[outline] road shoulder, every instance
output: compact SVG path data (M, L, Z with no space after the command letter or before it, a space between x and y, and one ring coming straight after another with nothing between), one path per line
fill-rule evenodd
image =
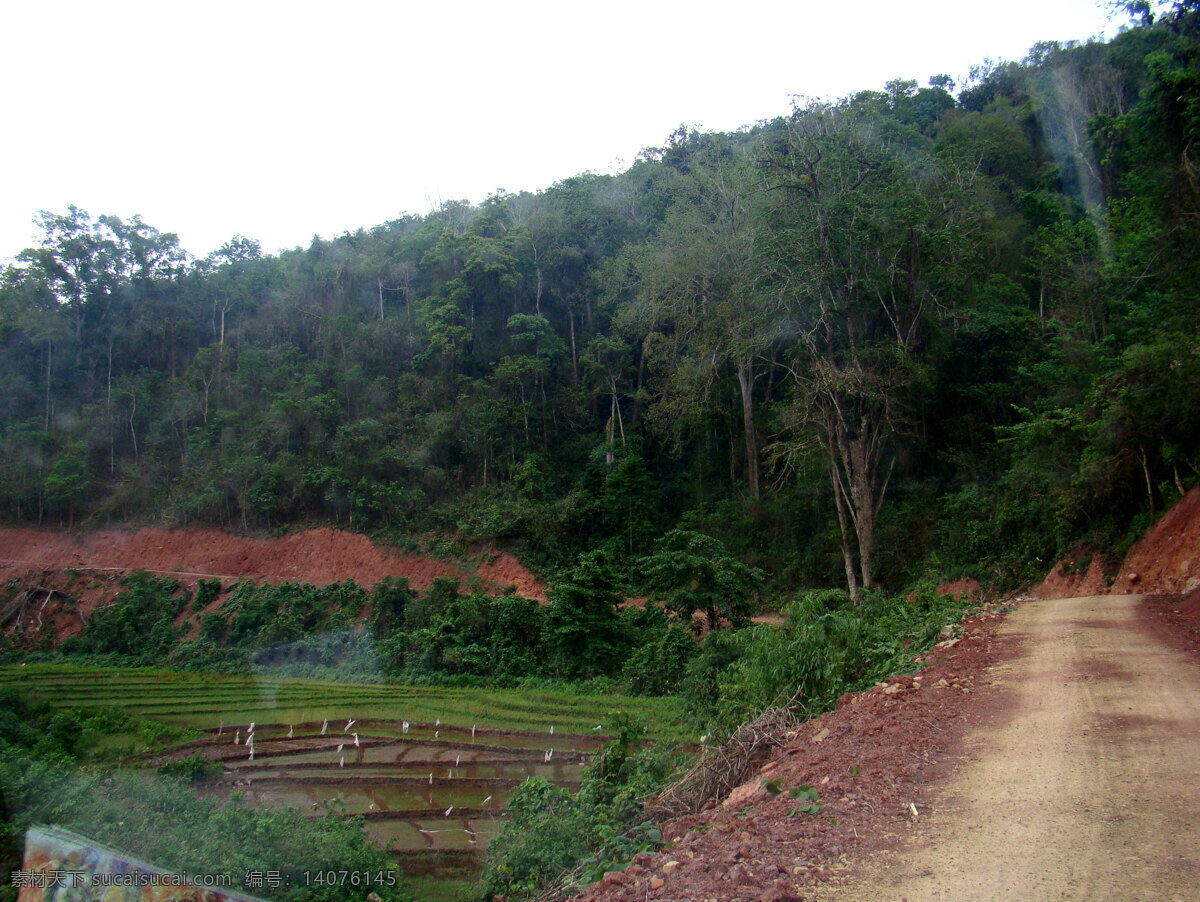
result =
M759 899L770 902L813 897L814 891L850 880L853 862L900 844L921 827L940 786L962 758L964 737L979 724L1003 721L1012 705L1005 688L990 681L989 667L1021 653L1018 640L1000 629L1011 605L992 605L962 622L961 632L924 655L916 674L896 677L867 691L843 696L836 709L799 727L795 737L722 805L666 823L663 834L671 844L663 853L639 856L626 871L612 874L577 897L586 900L644 900ZM817 791L819 811L807 814L787 790L809 785ZM773 781L782 791L774 796L762 785Z

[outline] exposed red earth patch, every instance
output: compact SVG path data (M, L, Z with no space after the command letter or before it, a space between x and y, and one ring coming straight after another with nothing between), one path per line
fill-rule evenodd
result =
M530 571L508 552L492 553L478 565L477 572L478 576L489 584L500 587L511 586L515 588L518 595L542 603L546 601L546 587L536 580Z
M1082 546L1057 563L1042 583L1032 590L1033 597L1048 598L1111 594L1155 594L1184 595L1200 589L1200 488L1193 488L1161 517L1132 547L1114 574L1100 555ZM1086 569L1081 573L1079 564L1090 557Z
M1055 565L1040 584L1029 593L1032 597L1042 599L1100 595L1108 593L1109 587L1106 578L1106 563L1101 555L1084 546L1079 546Z
M414 590L426 589L437 578L452 578L465 587L475 584L490 594L499 594L514 586L520 595L544 602L546 589L511 553L494 553L479 565L441 560L424 555L395 552L376 545L368 537L330 528L317 528L278 538L237 536L202 528L170 530L147 528L135 531L105 530L86 533L64 533L9 527L0 529L0 580L16 579L24 585L49 589L9 618L19 617L22 631L36 626L38 614L51 616L58 637L76 634L95 607L112 597L118 577L136 569L173 577L192 588L202 578L219 578L225 586L239 578L268 583L299 582L322 585L349 579L369 588L387 576L407 577ZM55 594L68 592L78 603L65 607L55 604ZM198 614L219 608L219 602L180 618L198 623Z
M1200 487L1190 491L1144 534L1128 552L1110 592L1117 594L1152 593L1185 594L1200 588Z
M981 601L984 597L983 588L978 580L973 578L962 578L952 581L944 582L937 587L936 592L943 595L947 595L957 598L965 598L970 600Z
M259 538L231 535L210 529L165 530L148 528L132 532L109 530L77 535L16 528L0 528L0 575L37 568L70 568L93 570L144 570L188 578L248 579L272 583L291 581L320 585L351 579L368 588L387 576L406 576L415 589L425 589L436 578L468 579L473 575L467 565L415 554L393 552L375 545L367 537L330 528L318 528L279 538ZM478 566L477 575L487 590L499 592L510 584L534 594L525 597L544 597L545 589L511 554L504 553Z
M48 624L50 630L57 639L78 634L94 611L106 603L118 587L116 577L109 573L85 576L57 570L32 571L16 575L0 570L0 579L15 579L22 588L35 590L11 601L2 614L5 626L12 632L33 636L42 634L44 624Z

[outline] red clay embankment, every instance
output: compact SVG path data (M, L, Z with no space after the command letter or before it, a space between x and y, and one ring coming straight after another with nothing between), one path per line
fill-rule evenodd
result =
M195 528L172 530L146 528L135 531L107 530L85 533L50 532L21 528L0 528L0 579L32 571L71 568L79 570L144 570L194 579L215 577L227 581L243 579L273 583L289 581L319 585L351 579L368 588L387 576L406 577L415 589L424 589L437 577L457 578L465 584L477 576L486 590L500 592L512 584L522 596L543 601L546 589L510 553L492 554L474 567L417 554L395 552L379 546L364 536L330 528L317 528L278 538L260 538L231 535L213 529Z
M1078 597L1107 594L1154 594L1183 595L1200 590L1200 487L1190 491L1163 515L1130 549L1113 576L1102 556L1081 548L1057 563L1042 583L1030 592L1034 598Z

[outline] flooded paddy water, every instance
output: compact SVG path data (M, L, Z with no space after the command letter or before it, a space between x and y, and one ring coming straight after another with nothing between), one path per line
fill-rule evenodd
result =
M453 727L397 721L366 719L345 730L346 723L254 724L252 759L247 741L248 724L232 729L222 726L178 748L221 763L225 773L201 791L226 800L238 794L248 804L291 807L314 817L364 817L367 832L387 850L400 872L412 879L466 879L479 871L487 844L498 833L506 804L518 785L532 775L572 789L577 788L589 755L600 749L603 739L596 735Z

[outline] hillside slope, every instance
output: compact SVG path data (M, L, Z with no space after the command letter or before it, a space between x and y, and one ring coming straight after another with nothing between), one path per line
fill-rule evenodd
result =
M1030 593L1037 598L1047 598L1111 594L1188 594L1200 589L1200 486L1189 491L1141 536L1115 568L1101 555L1084 548L1058 562L1044 580Z
M419 592L441 577L457 580L464 589L475 585L493 596L514 588L518 594L536 601L545 602L546 588L510 553L487 552L474 562L446 560L418 554L397 552L376 544L364 536L330 528L317 528L278 538L236 536L208 528L109 530L81 533L54 532L0 527L0 580L18 588L1 615L5 629L28 636L39 634L45 617L59 639L77 634L96 608L108 602L118 590L120 577L136 569L174 578L191 588L201 579L219 579L225 587L237 580L268 583L297 582L321 586L350 579L368 588L386 577L404 577ZM187 624L189 637L195 637L199 617L218 608L228 596L222 595L208 607L181 618L176 626Z
M109 530L78 534L0 527L0 579L28 569L125 570L139 569L187 578L245 579L274 583L289 581L320 585L351 579L367 588L387 576L407 578L414 589L424 589L436 578L455 578L465 582L476 576L487 590L498 591L513 585L522 596L542 602L546 589L510 553L490 553L473 566L417 554L395 552L379 546L365 536L329 528L316 528L280 538L256 538L232 535L211 529L143 529L135 531Z

